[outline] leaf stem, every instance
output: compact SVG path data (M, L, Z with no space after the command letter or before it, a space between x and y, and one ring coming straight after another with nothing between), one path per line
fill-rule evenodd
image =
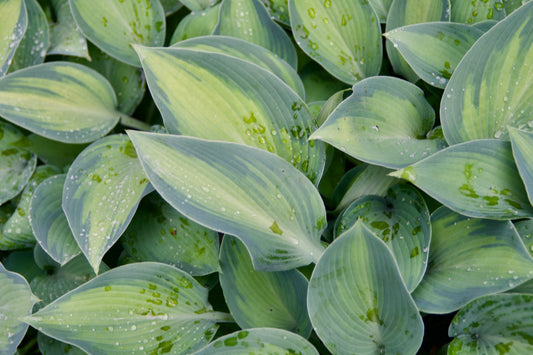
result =
M151 126L148 124L144 122L129 116L123 113L116 111L119 113L120 117L120 123L125 126L128 127L144 131L149 131Z

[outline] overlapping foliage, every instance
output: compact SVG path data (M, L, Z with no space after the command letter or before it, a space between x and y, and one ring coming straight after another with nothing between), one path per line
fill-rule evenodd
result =
M342 0L0 0L0 354L79 354L421 354L438 352L452 354L524 354L533 352L533 25L533 3L526 0L374 0L364 1ZM444 321L449 327L448 334L436 331Z

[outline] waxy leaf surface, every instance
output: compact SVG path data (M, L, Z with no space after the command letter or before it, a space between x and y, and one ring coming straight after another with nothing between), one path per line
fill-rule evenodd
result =
M533 131L533 75L530 69L533 65L533 30L533 2L529 2L493 27L474 44L457 67L444 92L440 108L440 114L444 135L450 145L477 139L492 138L509 140L506 126Z
M255 269L267 271L287 270L316 261L323 251L320 241L320 236L325 226L325 208L317 190L306 177L281 158L259 149L233 143L209 141L190 137L129 131L129 135L138 153L142 165L155 190L175 208L190 219L217 231L236 236L245 243L251 254ZM155 159L163 154L167 159Z
M69 169L63 191L62 206L73 234L79 246L96 273L101 260L106 251L115 243L125 230L136 210L141 198L147 193L151 191L151 187L142 169L134 149L129 139L124 135L113 135L98 140L85 149L76 159Z
M349 84L353 84L367 77L379 74L382 61L382 46L380 22L376 13L368 1L336 0L291 0L289 4L291 27L297 43L302 50L338 79Z
M51 139L68 143L84 143L93 141L107 134L118 122L119 114L115 109L116 105L116 98L113 89L107 80L96 72L82 65L64 62L51 62L42 64L18 71L0 79L0 116L15 124L33 132Z
M353 94L341 103L322 126L312 134L310 138L321 140L360 160L373 164L391 168L399 168L413 163L443 148L446 143L441 139L427 139L426 136L433 126L435 118L435 112L425 98L423 91L411 83L397 78L381 76L366 79L354 85Z
M533 274L533 260L526 249L515 229L510 221L495 221L483 219L471 219L456 213L442 206L432 214L431 218L432 226L432 235L427 272L419 286L413 291L413 296L420 310L427 313L449 313L462 307L472 300L478 297L507 290L532 278Z
M504 10L504 3L510 0L487 0L475 1L453 0L449 0L451 5L450 21L471 24L487 20L502 20L506 14Z
M527 132L508 127L512 146L514 158L523 181L531 204L533 205L533 159L532 161L533 153L533 132Z
M331 352L337 354L345 354L362 353L366 354L385 353L397 353L414 354L421 345L424 325L414 302L404 284L393 256L386 245L360 222L359 222L332 243L326 250L316 266L309 282L308 303L309 314L315 331L322 341Z
M208 343L217 329L216 321L224 317L213 311L207 300L207 290L188 274L172 266L166 264L146 262L131 264L115 268L71 291L31 316L25 318L26 322L46 334L59 340L73 344L92 354L137 354L158 353L189 354Z
M295 270L272 272L255 271L249 253L245 245L235 237L225 235L221 246L220 261L221 272L219 274L220 282L227 305L233 317L241 329L268 327L283 329L294 332L306 338L310 335L312 329L307 311L306 302L308 281L299 271Z
M4 0L0 2L0 77L6 74L11 63L16 50L26 31L28 24L28 20L26 8L24 0Z
M528 200L524 186L514 162L510 143L498 140L490 140L486 139L468 142L450 147L434 154L419 162L390 174L390 175L406 179L446 206L462 214L478 218L503 219L511 219L533 216L533 208Z
M165 15L164 10L159 0L131 1L85 0L69 0L73 16L77 24L88 39L105 52L117 59L133 66L140 67L140 62L131 44L140 44L150 46L162 46L165 38Z

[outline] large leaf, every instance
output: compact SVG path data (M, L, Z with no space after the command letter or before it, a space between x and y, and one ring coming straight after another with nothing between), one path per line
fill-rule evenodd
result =
M305 93L303 85L300 78L295 70L286 62L273 53L260 46L236 38L223 36L204 36L181 42L174 46L177 48L187 48L195 50L225 54L249 61L258 65L274 74L288 85L303 99L305 99Z
M26 149L26 145L27 140L21 132L10 124L0 121L0 206L20 193L32 175L36 166L37 156Z
M170 44L175 44L183 40L201 36L206 36L212 34L218 22L220 4L202 11L192 12L184 17L179 23L170 40Z
M204 275L219 271L218 256L218 248L219 242L218 233L195 223L184 216L154 193L142 201L138 210L120 240L124 248L131 257L139 261L158 261L173 265L193 275Z
M452 146L436 153L419 162L390 174L410 181L429 195L448 207L458 212L472 217L496 219L510 219L533 216L533 208L528 200L527 195L513 159L510 143L498 140L478 140Z
M460 60L473 44L484 32L474 27L459 23L439 22L431 22L400 27L386 33L385 37L393 43L394 47L398 49L403 58L420 78L435 87L444 88Z
M287 33L277 24L272 19L260 0L222 0L220 8L218 23L214 30L213 34L236 37L264 47L276 54L287 62L293 67L297 68L297 58L296 51Z
M333 242L326 250L314 270L309 283L308 304L309 314L315 331L331 352L337 354L366 353L364 354L391 353L414 354L421 345L424 326L420 315L412 299L403 282L393 256L385 244L362 224L358 223Z
M435 119L435 114L433 109L424 97L423 91L413 84L397 78L381 76L366 79L354 85L353 94L341 103L322 126L312 134L310 138L324 141L358 159L366 162L391 168L399 168L413 163L431 154L444 147L445 143L442 139L427 139L426 136L433 126Z
M97 354L136 354L159 353L188 354L210 341L217 327L215 321L228 319L225 315L214 312L207 300L207 291L188 274L170 265L147 262L126 265L108 271L66 294L31 316L25 318L26 322L50 336L75 345L90 353Z
M62 265L66 263L81 252L81 251L69 227L67 219L62 209L62 197L66 174L61 174L49 178L43 181L35 190L30 204L29 213L31 227L36 239L38 243L51 258Z
M267 327L285 329L297 333L306 338L310 335L312 329L307 311L306 302L308 281L299 271L293 270L274 272L255 271L247 247L236 238L226 235L223 240L220 255L221 272L219 274L220 282L228 308L236 322L242 329Z
M408 25L427 22L440 21L448 21L449 17L450 5L449 0L393 0L388 15L386 23L386 32L390 32L396 28ZM414 82L418 80L417 75L405 61L391 42L387 40L386 45L387 54L395 72L401 75L410 81Z
M380 21L369 1L335 0L290 0L289 5L291 26L297 43L302 49L307 54L322 66L335 77L349 84L353 84L367 77L379 74L382 61L382 46Z
M509 0L490 0L474 1L454 0L450 0L451 8L450 20L454 22L461 22L470 24L488 20L500 20L505 17L504 4L505 2L509 2Z
M398 265L400 273L408 290L413 291L420 281L425 273L431 236L431 229L428 208L422 196L411 185L394 185L388 190L385 198L378 196L365 196L353 202L338 218L335 225L334 234L340 235L360 220L375 234L385 242L393 254Z
M140 62L131 44L140 44L150 46L162 46L165 38L165 15L164 10L159 0L131 1L85 0L69 0L73 17L83 33L89 40L108 54L121 61L134 66L140 66Z
M257 328L253 329L241 330L221 337L207 346L195 353L195 355L238 355L261 354L287 354L310 355L317 355L319 354L312 344L302 337L286 330L271 328Z
M532 278L533 274L533 260L510 221L495 221L483 219L472 219L458 214L442 206L431 216L432 232L428 269L422 281L413 294L418 307L422 311L428 313L448 313L456 310L478 297L507 290Z
M533 75L529 69L533 64L533 36L528 35L533 33L533 2L529 2L493 27L474 44L457 67L444 92L440 110L440 115L445 137L450 145L471 140L487 138L508 139L507 125L532 132L533 96Z
M47 53L50 54L59 54L80 57L90 59L88 51L88 44L86 39L81 32L73 18L68 0L51 0L55 11L57 22L50 25L50 46Z
M236 236L244 242L250 251L255 269L270 271L288 270L318 260L323 251L320 242L320 236L325 226L325 209L318 191L306 177L285 161L270 153L250 147L232 143L207 141L190 137L129 131L130 136L146 173L156 190L175 208L189 218L217 231ZM156 159L163 155L167 159Z
M151 187L141 167L134 148L126 135L113 135L101 139L93 143L79 155L69 169L63 191L62 206L75 239L91 265L96 272L104 254L118 239L126 228L134 214L140 200L145 194L151 191Z
M4 0L0 2L0 77L2 77L8 70L16 50L26 31L28 24L28 20L26 8L24 0Z
M14 354L18 346L25 334L28 327L20 318L30 314L35 301L28 283L22 276L13 272L8 272L0 262L0 288L3 292L0 292L0 354Z
M69 143L83 143L95 140L108 133L117 123L120 115L115 109L116 105L116 98L113 89L107 80L96 72L82 65L64 62L54 62L42 64L18 71L0 79L0 115L15 124L33 132L51 139Z
M518 167L519 172L525 185L528 196L531 203L533 206L533 162L531 158L533 155L533 132L526 132L509 127L509 133L511 140L514 158Z
M254 64L237 58L217 53L178 48L165 48L153 49L146 47L136 47L140 55L151 93L162 114L168 133L176 133L208 139L230 141L254 146L275 153L284 158L306 174L313 181L318 181L322 173L324 161L324 148L322 144L316 144L306 141L313 130L317 128L307 107L301 98L276 76Z
M455 338L448 347L448 354L452 355L483 354L527 354L533 352L533 309L531 305L533 301L533 295L517 294L502 294L488 296L475 300L457 313L452 322L449 329L449 336Z

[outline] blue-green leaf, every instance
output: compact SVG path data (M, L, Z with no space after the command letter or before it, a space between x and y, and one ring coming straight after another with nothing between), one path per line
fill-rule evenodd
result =
M80 30L73 18L68 0L51 0L56 16L57 22L50 24L50 46L46 54L57 54L80 57L83 58L90 59L88 51L88 44L86 39Z
M185 5L188 9L194 12L195 11L201 11L209 8L215 4L218 0L180 0L181 3Z
M5 0L0 2L0 77L6 74L11 63L16 50L26 31L28 24L28 20L26 8L24 0Z
M508 127L514 158L518 168L521 177L524 183L531 204L533 205L533 162L530 157L533 157L533 132L527 132Z
M450 20L454 22L459 22L471 24L487 20L500 20L504 18L506 14L504 10L504 3L510 0L490 0L474 1L454 0L450 0L451 8Z
M213 32L218 22L220 4L205 10L192 12L184 17L179 23L171 38L170 43L172 45L184 40L196 37L211 35Z
M277 21L290 28L290 22L289 11L288 0L262 0L263 5L266 7L271 17Z

